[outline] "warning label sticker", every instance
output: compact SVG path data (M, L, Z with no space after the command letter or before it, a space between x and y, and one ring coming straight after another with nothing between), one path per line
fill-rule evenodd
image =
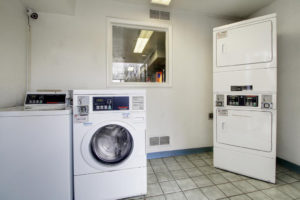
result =
M228 110L218 110L218 116L228 116Z
M88 118L89 120L88 115L74 115L74 122L77 123L83 123L88 122Z
M144 97L142 96L135 96L133 97L132 98L132 109L135 110L144 110Z
M217 39L222 39L227 37L227 31L222 31L224 32L218 32L217 35Z

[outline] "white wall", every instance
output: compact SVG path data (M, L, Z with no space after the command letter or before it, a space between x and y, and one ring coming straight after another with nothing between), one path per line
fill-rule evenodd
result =
M148 136L171 136L171 146L148 148L148 152L201 147L212 146L212 121L208 121L208 113L212 111L212 28L221 25L232 22L228 20L219 19L182 11L173 11L172 15L173 37L173 86L169 88L148 88L148 107L148 132ZM52 88L67 89L98 89L106 87L106 16L136 20L148 21L149 7L142 5L131 5L120 2L97 0L77 0L76 16L70 16L40 13L40 18L32 22L32 89L48 89Z
M300 28L299 24L300 14L300 0L278 0L257 12L253 16L259 16L272 13L277 13L278 17L278 157L279 157L294 163L300 165L300 125L299 121L300 117L300 84L299 80L300 70L300 58L299 54L300 50Z
M22 104L24 100L24 96L26 89L26 49L27 27L27 18L25 13L25 9L18 0L0 0L0 108L14 106Z

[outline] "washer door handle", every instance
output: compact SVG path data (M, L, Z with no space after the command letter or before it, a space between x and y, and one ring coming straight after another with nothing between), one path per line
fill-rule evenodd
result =
M225 126L225 122L222 122L222 130L224 130Z

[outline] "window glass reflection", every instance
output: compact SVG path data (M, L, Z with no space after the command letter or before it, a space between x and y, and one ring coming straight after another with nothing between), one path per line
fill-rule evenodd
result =
M113 82L153 82L162 83L166 82L166 33L162 31L139 29L125 27L113 26L113 53L112 74Z

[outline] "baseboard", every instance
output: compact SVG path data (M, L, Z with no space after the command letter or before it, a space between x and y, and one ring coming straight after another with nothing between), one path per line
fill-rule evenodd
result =
M300 166L291 162L288 161L281 158L277 157L277 164L279 164L292 171L294 171L298 173L300 173Z
M213 148L214 147L202 147L200 148L183 149L179 150L166 151L160 152L148 153L147 155L147 159L166 158L164 157L177 156L184 155L198 153L208 152L212 152Z

